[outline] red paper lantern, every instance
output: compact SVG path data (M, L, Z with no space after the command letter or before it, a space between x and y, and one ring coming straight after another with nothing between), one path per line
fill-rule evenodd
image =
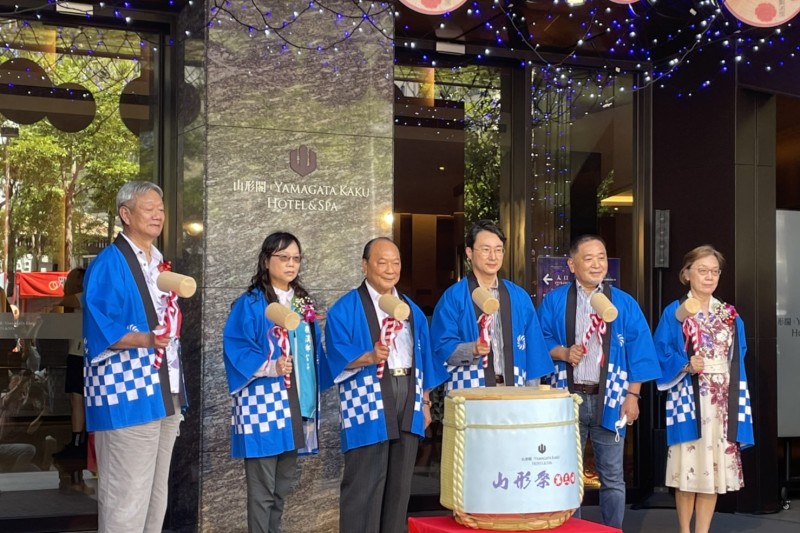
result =
M787 22L796 16L800 11L800 0L725 0L724 4L728 11L736 18L749 25L757 27L772 27L781 25Z
M440 15L445 13L454 11L463 5L467 0L401 0L401 2L409 8L420 13L431 15Z

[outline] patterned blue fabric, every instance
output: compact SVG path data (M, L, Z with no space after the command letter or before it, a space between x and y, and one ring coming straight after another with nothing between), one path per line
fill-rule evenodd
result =
M431 325L432 348L436 359L446 366L451 377L446 386L447 390L486 386L481 357L469 365L459 366L450 366L445 363L459 344L477 341L478 329L468 278L466 277L447 289L436 305ZM507 280L502 280L508 291L511 305L511 336L513 344L514 380L516 385L524 385L526 381L532 380L550 373L552 368L551 361L543 339L536 311L532 305L530 297L522 288ZM509 325L503 324L504 329Z
M232 400L231 417L231 454L233 458L252 458L273 456L287 451L299 449L308 453L316 453L316 432L314 428L318 429L318 417L306 438L309 442L294 442L292 427L292 415L283 377L254 377L269 358L274 359L280 356L280 349L271 331L274 324L265 317L267 301L263 291L241 294L234 303L223 331L223 352L227 381ZM319 384L328 384L332 381L317 363ZM322 351L318 326L314 323L317 333L316 353L321 355Z
M628 373L621 366L613 364L609 364L604 397L604 406L610 409L615 410L620 408L629 385L627 377Z
M85 364L85 371L84 390L87 405L93 407L117 405L124 400L131 402L138 400L140 396L151 396L155 394L160 394L160 388L158 372L152 364L152 354L145 349L127 351L128 356L134 354L138 356L125 358L119 357L105 360L103 364L97 365L88 364L88 358L84 358Z
M291 422L291 415L288 395L285 388L280 386L280 381L274 381L256 385L252 389L248 388L244 389L238 394L233 396L232 419L233 430L236 434L245 435L251 435L255 433L266 433L286 428Z
M749 428L750 439L750 443L755 443L752 439L752 427L753 423L751 402L746 380L740 380L739 385L738 419L740 426L744 425L745 428ZM748 433L746 429L742 432L740 429L740 438Z
M457 366L453 367L447 366L451 372L451 376L445 386L447 391L478 387L483 387L485 384L485 375L482 365L476 365Z
M376 365L367 365L339 384L339 391L341 422L341 444L343 453L356 448L385 441L388 437L380 385ZM352 361L374 349L366 316L358 290L353 289L340 298L328 311L326 325L326 360L328 372L333 376L339 376ZM429 390L443 382L448 376L443 366L435 364L431 353L427 320L423 312L410 299L405 298L412 310L414 329L413 333L415 376L415 407L411 428L414 434L424 437L424 418L421 399L423 390Z
M669 390L666 402L666 424L668 428L689 422L696 424L696 408L693 391L689 381L685 386L675 387Z
M667 441L669 445L690 441L699 439L697 419L701 416L700 407L694 400L690 375L681 371L689 359L685 346L685 341L681 323L675 317L675 312L681 303L676 299L663 312L654 336L654 340L663 376L657 382L659 389L670 391L666 407ZM729 385L731 389L730 393L738 397L736 412L729 412L729 417L735 417L738 423L736 429L736 441L744 449L754 444L753 419L744 361L747 349L743 321L736 317L736 334L738 338L739 353L735 355L731 349L731 364L738 364L739 381L732 379Z
M658 379L661 375L649 327L637 302L627 292L611 287L611 300L619 312L616 321L607 324L606 336L610 336L609 351L605 358L606 381L600 384L600 390L604 397L604 406L601 418L601 425L610 431L614 431L614 424L620 419L620 408L629 384ZM567 339L566 327L567 295L572 283L555 289L545 296L539 309L539 315L543 333L548 352L557 346L571 346L575 344L575 339ZM566 389L569 385L565 361L553 361L553 374L548 378L555 387ZM618 432L624 437L625 427Z
M153 366L154 354L152 349L116 350L109 348L130 332L148 332L149 328L142 298L128 264L117 246L107 246L87 268L84 283L83 331L85 352L84 365L84 397L86 409L86 425L88 431L113 430L147 423L166 416L158 373Z
M381 415L383 408L383 403L380 386L377 376L365 374L361 380L352 379L344 381L339 388L340 407L342 427L348 429L366 425L367 423L374 422L378 423L382 422Z

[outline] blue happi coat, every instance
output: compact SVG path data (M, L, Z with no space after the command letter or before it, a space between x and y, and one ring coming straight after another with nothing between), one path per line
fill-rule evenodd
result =
M695 385L691 374L682 371L689 360L682 325L675 317L675 313L681 302L677 299L664 310L654 335L654 340L662 372L662 378L657 381L659 390L668 390L666 406L667 444L671 445L700 439L700 402L695 399ZM743 322L737 315L736 322L736 332L729 356L730 371L727 439L735 434L735 440L744 449L754 444L753 420L744 362L747 349Z
M445 291L435 308L431 326L432 348L437 361L446 366L451 377L447 385L448 390L485 386L485 375L481 358L474 359L471 365L457 366L446 365L446 362L460 343L476 342L479 334L476 314L470 290L469 278L465 277ZM510 325L503 322L503 336L510 326L510 344L504 341L504 350L513 349L513 385L524 386L526 382L540 377L552 372L552 363L542 335L538 317L529 296L522 288L507 280L497 280L507 288L510 304Z
M229 390L232 400L231 427L231 454L233 458L251 458L273 456L287 451L298 450L302 453L316 453L319 412L317 407L315 418L303 428L306 442L296 440L293 428L300 424L299 404L293 411L290 405L290 393L286 389L283 376L271 377L253 377L269 358L275 361L283 354L272 331L274 324L264 315L268 304L264 292L255 289L251 294L245 293L239 296L233 305L223 332L224 361ZM319 360L323 352L320 332L316 321L312 324L302 321L298 328L307 328L307 335L314 329L317 382L321 388L329 386L331 381L324 369L320 368ZM296 375L292 374L292 386L297 387ZM294 333L290 331L290 342Z
M620 418L620 411L629 383L643 382L659 378L661 374L649 327L637 302L629 294L610 286L607 294L619 313L617 319L607 325L604 346L608 345L608 353L604 353L604 364L600 372L599 394L603 394L603 406L600 422L602 427L614 432L614 425ZM573 346L575 338L567 338L567 316L570 312L574 321L575 308L567 310L568 291L583 290L574 282L553 290L544 297L539 309L539 315L545 341L549 351L559 346ZM550 383L555 387L572 389L572 371L564 361L553 361L555 368ZM618 431L623 438L626 431L624 427Z
M154 366L154 348L115 350L110 347L130 332L151 332L141 294L128 263L117 245L111 245L102 250L88 268L84 280L83 332L85 344L84 373L84 396L87 431L113 430L147 423L165 417L166 412L158 370ZM169 388L169 381L165 379L165 387ZM161 367L166 370L166 363Z
M389 437L376 365L369 365L359 369L354 375L348 377L338 384L338 390L340 403L341 445L343 453L356 448L387 441ZM358 289L353 289L340 298L330 309L327 315L325 332L326 340L326 360L330 376L339 376L352 361L373 350L374 346L362 300ZM408 298L404 297L412 311L415 384L414 410L410 431L420 437L424 436L424 417L422 407L422 393L442 383L448 376L443 366L434 363L430 348L429 330L427 320L421 309ZM408 327L410 321L405 321L403 327Z

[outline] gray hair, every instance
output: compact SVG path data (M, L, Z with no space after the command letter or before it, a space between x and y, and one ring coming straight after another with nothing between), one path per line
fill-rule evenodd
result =
M132 201L133 199L150 191L154 191L159 194L160 197L163 198L163 190L157 185L148 181L131 181L124 184L117 193L116 204L117 212L124 205Z

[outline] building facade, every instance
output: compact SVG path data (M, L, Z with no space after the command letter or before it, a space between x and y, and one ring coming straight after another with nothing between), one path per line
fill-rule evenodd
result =
M589 1L579 8L534 1L521 8L508 3L472 2L438 15L420 15L405 5L347 1L258 3L247 0L88 2L67 9L44 1L1 2L6 48L0 60L0 111L4 116L7 207L5 250L7 281L24 255L64 272L88 263L115 231L103 196L127 178L149 179L164 187L168 219L160 246L177 271L196 277L199 291L184 303L183 353L190 405L174 455L167 526L172 530L245 531L245 479L241 462L230 459L230 405L224 373L221 334L231 303L249 283L263 237L278 229L294 232L304 245L303 281L324 309L361 281L360 250L374 236L392 236L402 251L404 266L400 287L429 312L444 289L464 275L463 232L477 218L496 218L509 237L505 275L528 289L535 301L564 278L563 258L574 235L597 232L607 240L616 284L635 296L654 327L662 307L682 292L676 277L684 253L698 244L712 243L729 258L718 293L735 304L747 325L748 365L756 424L756 446L743 454L746 489L721 500L720 510L766 512L779 508L775 304L775 210L800 208L792 148L799 141L792 125L800 115L800 72L792 62L799 33L788 22L775 28L724 30L733 15L688 1L679 18L644 2ZM341 464L336 397L330 390L324 395L320 455L302 459L300 480L284 514L286 531L336 531ZM20 489L34 472L0 473L0 522L5 530L47 530L50 523L81 530L97 522L90 489L81 494L80 505L47 504L49 511L24 515L3 505L8 492L29 500L59 481L46 459L48 442L64 443L69 416L62 399L53 401L34 445L41 484L28 492ZM653 388L645 387L646 406L625 450L629 501L644 502L663 485L662 400ZM24 162L63 160L59 150L112 115L120 130L80 139L89 152L120 153L120 146L136 147L121 161L98 161L64 174L53 204L25 192L52 186ZM438 430L435 423L418 456L411 511L438 509ZM18 341L37 334L10 331L3 363L15 374L26 365ZM40 67L62 99L53 101L30 74L30 62ZM31 131L54 141L51 153L25 152ZM55 347L39 366L59 370L63 356ZM63 211L45 228L43 206L64 204ZM37 416L38 404L16 416L18 426ZM42 311L31 297L24 312ZM95 111L85 106L91 92ZM32 88L26 95L10 86Z

